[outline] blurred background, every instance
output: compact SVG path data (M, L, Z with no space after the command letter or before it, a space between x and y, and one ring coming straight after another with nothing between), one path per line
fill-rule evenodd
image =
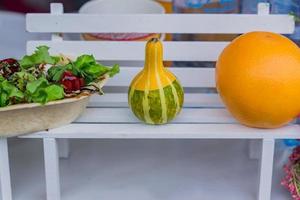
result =
M78 10L80 6L84 4L88 0L63 0L59 1L43 0L0 0L0 8L3 10L7 10L11 11L24 13L33 12L49 12L49 3L54 2L59 2L64 3L65 9L70 12Z
M289 13L299 17L300 14L300 0L152 0L157 1L163 5L168 13L172 12L175 13L248 13L257 13L257 4L260 2L267 2L271 4L271 12L274 14L285 14ZM0 9L3 10L22 13L35 12L49 12L49 4L52 2L58 2L63 3L66 12L77 12L81 6L85 4L89 0L62 0L58 1L44 0L0 0ZM297 34L291 37L296 40L300 40L300 34ZM221 38L222 40L225 38Z
M21 49L25 47L25 41L28 39L42 39L47 36L37 35L30 35L25 32L24 15L26 13L43 12L49 12L49 4L52 2L59 2L64 4L65 12L78 12L79 10L89 0L62 0L58 1L44 0L0 0L0 27L6 27L1 29L0 34L0 40L1 44L7 44L8 47L5 48L6 52L0 46L0 53L1 57L12 55L7 50L15 48L14 44L18 46L19 51L15 50L16 53L12 56L17 57L26 52ZM267 2L271 4L271 13L276 14L292 14L296 16L300 16L300 0L222 0L147 0L150 1L158 1L165 9L165 13L243 13L252 14L257 13L257 4L260 2ZM166 40L206 40L229 41L233 39L237 35L201 35L166 35ZM105 36L101 35L83 35L83 39L96 40L106 40L108 39L113 40L117 38L124 38L124 35ZM298 23L294 34L289 36L292 39L297 43L300 44L300 31ZM120 8L124 4L125 0L120 0ZM18 38L12 37L10 35L18 33ZM98 6L94 7L92 12L96 11ZM99 0L107 2L110 0ZM146 36L144 40L148 39Z
M48 39L49 35L39 35L26 33L25 28L25 13L45 12L49 12L49 4L52 2L59 2L64 4L65 12L77 12L83 7L89 7L82 5L87 4L88 0L62 0L58 1L44 0L0 0L0 25L1 29L0 34L0 58L7 57L16 57L18 58L25 53L25 46L26 40L35 39ZM267 2L271 4L271 13L276 14L290 14L300 17L300 0L140 0L142 1L135 1L139 3L147 1L157 1L165 11L163 13L241 13L252 14L257 13L257 4L260 2ZM75 37L70 37L65 39L107 40L147 40L151 35L153 38L153 33L146 35L138 35L118 34L112 35L102 34L85 34ZM187 34L183 35L162 35L164 40L196 40L205 41L209 40L218 41L229 41L236 37L236 35L213 34L209 35L194 34L192 35ZM115 4L116 9L111 10L100 9L101 5L111 2L109 0L93 0L99 3L92 6L92 9L81 9L85 12L103 12L103 10L107 13L115 12L116 14L118 11L125 12L127 11L122 8L125 4L126 0L118 0L119 4ZM294 34L288 36L298 44L300 44L300 27L298 23ZM145 12L162 13L158 10L150 10L153 8L145 8L145 4L142 10L137 12L141 13ZM138 5L135 9L141 8ZM195 24L198 22L190 22Z

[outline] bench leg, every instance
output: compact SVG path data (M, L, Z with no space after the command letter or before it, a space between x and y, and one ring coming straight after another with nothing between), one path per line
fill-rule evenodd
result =
M263 139L262 144L261 162L260 166L259 189L258 200L271 200L272 180L273 170L274 152L275 144L275 140L273 139Z
M59 158L63 158L65 159L69 158L70 151L69 140L70 139L58 139L58 146L59 154Z
M3 138L1 139L0 140L0 178L1 186L2 200L12 200L11 179L10 174L9 160L7 139Z
M260 159L260 155L262 148L261 141L259 140L249 140L249 158L252 159L256 159L256 160Z
M46 184L47 200L60 200L60 183L59 166L59 162L58 149L57 140L54 138L45 138L43 139L44 151L45 171L46 180Z

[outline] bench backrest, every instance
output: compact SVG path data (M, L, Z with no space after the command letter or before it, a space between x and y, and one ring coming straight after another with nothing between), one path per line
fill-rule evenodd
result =
M93 54L98 60L105 61L144 61L144 50L145 42L118 42L96 41L64 41L59 33L116 33L120 32L127 33L133 32L142 33L156 33L219 34L223 33L230 34L239 34L251 31L270 31L285 34L289 34L294 32L294 20L292 16L286 15L274 15L269 13L270 8L268 3L259 3L257 14L144 14L112 15L80 14L64 14L62 4L51 4L51 13L45 14L27 14L27 31L39 33L52 33L52 39L48 41L29 41L27 45L27 52L32 53L36 46L44 44L51 47L51 53L63 53L67 55L74 56L81 54ZM170 61L216 61L220 53L228 43L224 42L174 41L164 42L164 59ZM188 66L179 68L171 67L171 69L180 79L184 87L200 88L207 87L211 88L215 87L214 74L214 68L193 68ZM142 67L122 66L120 74L108 83L108 86L114 86L127 87L134 76Z

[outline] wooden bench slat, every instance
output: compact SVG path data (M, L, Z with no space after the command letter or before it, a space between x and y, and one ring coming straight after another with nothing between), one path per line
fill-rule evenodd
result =
M75 123L138 123L140 122L133 114L129 108L88 108L84 114L80 118L75 121ZM236 121L229 113L226 109L221 109L189 108L184 108L174 121L170 123L236 123Z
M184 107L195 107L214 108L223 108L224 106L218 94L212 93L186 93L185 96ZM128 107L128 99L127 93L105 93L105 95L101 96L97 95L93 95L90 99L89 103L89 107Z
M118 61L144 61L145 55L145 42L130 42L96 41L29 41L27 44L27 53L33 53L36 47L42 45L46 45L50 47L50 53L55 55L62 53L69 56L76 57L83 54L93 54L96 59L103 61L109 60ZM229 42L176 42L172 42L164 42L164 60L169 61L216 61L219 55Z
M128 32L145 33L211 33L215 34L220 33L243 33L255 30L265 31L269 31L288 34L294 32L294 20L292 16L284 15L272 15L228 14L155 14L140 14L114 15L80 14L27 14L27 20L26 24L28 32L62 32L79 33L83 32L94 33L100 32L105 33Z
M207 88L207 87L214 88L215 86L215 69L213 68L197 68L181 67L183 68L175 67L170 67L169 69L178 77L183 87L187 87L200 88L200 87ZM128 87L130 84L132 80L136 75L142 68L140 67L121 67L121 69L120 73L113 78L108 81L106 85L107 86L121 86Z
M284 139L288 138L295 139L300 139L300 125L291 125L276 129L261 129L249 128L239 124L169 124L162 126L156 126L140 124L72 124L66 126L48 131L41 132L21 137L24 138L64 138L77 139L81 138L90 139L269 139L267 138L276 139Z

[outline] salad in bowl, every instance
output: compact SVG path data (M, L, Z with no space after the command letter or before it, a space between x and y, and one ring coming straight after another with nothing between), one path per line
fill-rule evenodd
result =
M63 55L53 56L49 54L49 47L40 45L32 55L26 55L20 60L9 58L0 61L0 137L6 137L19 135L58 127L62 125L70 123L76 119L84 110L88 101L88 97L94 93L103 94L102 88L108 79L119 73L119 66L115 65L111 67L105 66L96 61L93 55L82 55L73 60Z

